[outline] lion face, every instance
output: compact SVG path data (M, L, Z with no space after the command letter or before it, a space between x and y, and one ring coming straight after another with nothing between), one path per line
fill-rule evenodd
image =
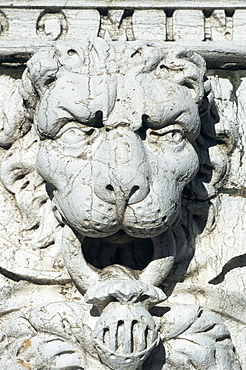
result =
M197 103L194 98L194 91L171 78L165 59L157 48L144 46L136 51L126 50L123 59L109 51L99 58L100 50L96 50L97 60L92 50L80 48L71 49L63 47L52 61L52 66L46 69L46 78L42 86L38 86L40 97L36 110L34 121L41 140L37 160L37 170L48 184L50 195L64 221L82 235L93 237L106 237L123 230L129 235L142 238L157 236L173 226L178 220L180 213L180 202L182 190L198 171L199 163L193 144L199 133L200 123Z

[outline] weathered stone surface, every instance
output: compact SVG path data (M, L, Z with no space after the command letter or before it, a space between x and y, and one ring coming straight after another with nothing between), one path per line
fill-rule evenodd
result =
M166 15L163 10L154 10L148 9L150 10L135 10L132 17L133 30L135 39L139 40L142 39L151 40L155 40L159 39L162 40L166 40Z
M245 20L246 10L241 10L235 10L234 16L233 19L233 40L236 41L245 39L246 28L245 25Z
M218 3L214 9L186 8L152 7L148 9L135 2L131 9L114 2L111 8L63 4L64 8L42 9L34 2L32 9L6 7L0 14L2 49L13 63L16 57L13 46L19 29L20 42L34 42L23 58L31 57L20 80L7 77L8 66L3 66L3 74L0 78L0 156L1 160L0 185L0 298L0 366L0 370L125 369L157 369L238 370L245 367L246 310L245 291L245 144L244 122L245 112L245 71L210 70L205 78L206 67L203 58L191 50L198 45L214 68L226 64L226 50L221 58L211 52L214 41L218 42L218 54L227 48L235 27L240 27L241 10L226 11ZM189 43L191 49L178 46L172 40ZM31 16L26 23L22 14L30 11ZM237 47L230 43L230 59ZM234 55L243 55L243 48L239 46Z
M192 40L197 39L195 40L203 41L205 37L204 32L204 16L202 10L175 10L173 16L173 37L175 41L182 40Z
M232 31L233 27L232 22L233 17L228 17L223 9L219 10L214 10L211 15L206 18L205 21L205 39L208 40L219 41L232 40Z

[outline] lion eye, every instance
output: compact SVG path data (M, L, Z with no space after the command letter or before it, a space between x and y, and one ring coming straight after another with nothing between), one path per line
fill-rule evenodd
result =
M178 144L181 143L184 137L182 132L180 130L164 131L164 129L160 129L160 130L151 131L149 134L150 137L153 141L153 139L156 141L162 140L160 141L166 141L174 144Z
M173 132L169 132L163 135L163 136L165 139L166 140L172 142L176 144L179 144L183 139L183 134L179 131L171 131Z
M90 127L84 128L82 129L74 127L70 127L72 128L69 128L60 135L59 138L63 143L68 144L75 144L80 142L81 141L85 140L94 133L95 129Z

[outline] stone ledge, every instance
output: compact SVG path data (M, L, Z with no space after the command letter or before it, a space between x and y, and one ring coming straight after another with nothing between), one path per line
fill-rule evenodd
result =
M207 68L238 69L242 69L246 67L246 42L240 42L236 43L231 41L221 43L213 42L167 42L162 43L163 45L175 47L175 46L186 47L198 53L203 56L207 63ZM36 41L31 43L15 42L11 43L6 41L0 43L0 62L5 63L26 62L35 52L49 48L55 43L51 41L46 42L42 41ZM114 43L118 41L110 41ZM81 39L80 42L84 42Z
M194 0L174 0L170 2L170 0L146 0L142 1L138 0L119 0L115 1L109 0L98 0L94 1L88 0L62 0L58 1L54 0L53 1L47 0L32 0L31 2L26 0L1 0L1 7L12 7L18 8L25 7L34 8L32 7L40 8L44 7L69 8L94 8L103 7L126 8L132 7L137 8L145 9L146 8L165 8L172 9L176 8L187 9L209 9L207 8L225 9L223 8L230 9L241 8L246 9L246 5L244 0L232 0L225 5L225 1L219 0L216 1L212 0L204 2L205 1L198 0L192 1Z

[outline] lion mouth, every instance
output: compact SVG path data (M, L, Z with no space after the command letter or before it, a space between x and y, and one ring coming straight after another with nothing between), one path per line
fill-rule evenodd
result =
M85 237L82 246L83 255L87 263L99 269L116 264L124 266L134 270L142 270L151 262L153 255L153 244L151 238L139 238L128 235L123 230L119 230L116 234L102 238L97 238Z
M87 236L82 237L72 230L68 225L64 225L61 240L61 247L64 263L71 277L79 291L83 294L92 286L103 280L109 280L136 279L148 284L158 286L164 280L171 270L175 261L176 251L176 241L172 230L170 229L158 236L150 238L142 238L134 237L121 230L114 234L103 238L94 238Z

